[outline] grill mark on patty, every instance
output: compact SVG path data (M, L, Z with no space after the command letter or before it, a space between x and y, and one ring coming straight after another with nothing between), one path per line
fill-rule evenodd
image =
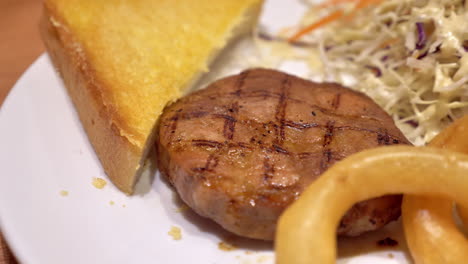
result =
M226 139L231 140L232 140L234 136L236 123L237 121L235 117L237 115L239 108L238 102L234 102L231 106L228 111L232 113L231 115L224 115L225 123L224 122L223 134Z
M393 140L391 144L400 144L401 142L405 142L405 140L403 140L392 135L387 133L386 131L384 135L382 135L382 132L364 128L353 126L341 126L339 127L335 127L335 130L347 130L362 131L372 133L377 135L379 141L379 137L384 137L382 136L388 137L389 140Z
M169 140L167 141L171 142L173 141L173 137L177 129L177 127L179 119L179 115L180 111L177 111L176 114L175 113L173 117L171 117L170 130ZM182 110L181 108L180 110Z
M248 76L249 71L245 71L240 74L240 78L236 81L235 85L235 89L236 91L234 93L237 97L231 105L228 110L229 113L226 115L225 120L223 131L223 134L226 139L231 140L233 139L235 131L236 121L237 123L236 117L238 113L239 109L239 102L238 102L241 97L242 93L242 87L243 87Z
M317 127L321 127L322 126L316 123L304 123L296 122L289 120L284 120L283 123L284 126L299 129L305 129Z
M335 112L338 109L341 101L341 93L337 93L339 94L336 94L333 100L331 105Z
M241 97L242 92L242 88L244 85L246 79L247 79L249 72L247 71L245 71L240 74L240 77L237 81L235 85L236 89L236 90L233 94L237 96L237 97Z
M263 163L264 172L263 175L263 180L267 183L273 178L275 170L273 164L271 164L270 159L268 152L268 151L265 150L265 153Z
M393 139L393 143L391 142L391 138L386 129L382 131L384 132L382 133L378 132L377 135L377 143L380 145L385 145L398 144L399 141L395 139Z
M328 167L332 158L332 152L329 147L329 146L333 139L333 135L335 127L334 128L334 123L333 121L329 121L326 126L326 130L324 134L323 140L322 151L322 158L320 162L320 166L323 173Z
M219 157L214 153L208 156L205 166L205 171L210 171L210 172L214 170L214 168L216 168L219 162Z
M198 176L203 179L206 179L205 172L214 172L214 170L217 166L219 162L219 157L214 154L214 153L209 155L205 163L204 167L199 167L191 168L191 171L198 173Z
M273 144L272 147L273 150L279 153L286 154L290 154L287 150L275 144Z
M326 127L326 131L323 138L323 146L324 148L328 147L333 139L333 133L335 128L334 126L334 122L332 121L328 121Z
M291 81L288 75L284 75L284 78L281 83L281 93L279 99L279 101L276 107L276 109L275 118L280 131L277 131L277 135L276 144L281 146L283 143L285 139L285 126L284 122L285 118L287 105L288 101L287 98L287 94L291 84Z
M220 142L209 140L208 140L195 139L191 140L193 146L206 147L217 148L217 149L221 148L224 144Z
M218 149L222 149L227 147L228 149L237 147L251 150L258 146L256 145L243 142L221 142L209 140L196 139L192 139L194 140L191 140L192 146L203 147L209 147ZM186 143L186 141L182 141L182 143Z

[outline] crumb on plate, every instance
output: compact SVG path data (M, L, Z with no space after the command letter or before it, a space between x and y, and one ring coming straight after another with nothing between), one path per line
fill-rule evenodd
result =
M103 189L106 185L107 184L106 180L105 180L101 178L94 177L92 183L95 188L99 189Z
M173 225L168 233L168 235L169 235L175 240L180 240L182 239L182 235L181 230L179 227L174 226Z
M111 200L109 203L110 205L114 205L115 203L115 202Z
M236 249L237 249L237 247L229 243L222 241L218 243L218 249L225 251L232 251Z
M64 197L67 196L68 196L69 192L65 190L61 190L60 193L60 195Z

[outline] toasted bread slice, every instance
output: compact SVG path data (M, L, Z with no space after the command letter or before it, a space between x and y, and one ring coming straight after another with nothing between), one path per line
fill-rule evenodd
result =
M207 71L209 63L224 46L237 35L248 32L256 20L263 0L225 0L221 1L203 0L123 0L119 1L107 0L102 1L90 0L45 0L43 17L40 25L41 33L51 59L61 75L87 134L98 156L105 171L114 184L125 193L131 194L136 181L142 170L147 154L154 142L154 128L164 106L179 97L196 81L200 74Z

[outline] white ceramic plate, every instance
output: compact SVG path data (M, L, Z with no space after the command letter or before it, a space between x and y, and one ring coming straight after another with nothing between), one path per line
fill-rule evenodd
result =
M138 183L138 193L131 197L122 194L110 183L102 189L95 188L92 183L94 177L107 179L79 121L60 79L53 69L47 55L43 55L30 67L12 90L0 111L0 222L2 231L19 260L24 263L199 263L274 263L274 256L271 243L236 238L224 231L214 223L196 215L189 210L179 212L180 202L169 186L157 175L147 175ZM355 239L342 239L339 244L341 263L408 263L400 227L397 223L381 231ZM283 0L268 1L262 21L275 29L283 25L293 24L303 11L299 4ZM376 241L389 236L399 241L401 246L393 248L377 248ZM172 226L181 228L182 240L174 240L168 233ZM237 248L229 251L220 249L220 242L235 244ZM68 192L67 196L60 195L62 191Z

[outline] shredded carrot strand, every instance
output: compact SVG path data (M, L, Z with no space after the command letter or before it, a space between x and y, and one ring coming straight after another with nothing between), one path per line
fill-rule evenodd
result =
M349 3L358 1L360 0L329 0L327 1L322 3L316 6L318 8L324 8L339 4L345 3Z
M382 1L383 0L360 0L355 7L355 10L364 8L370 5L375 4L376 4Z
M330 23L343 17L344 14L342 10L338 10L310 25L306 27L299 31L287 40L290 42L294 42L303 36L325 25ZM349 20L352 19L357 11L358 10L364 8L373 4L377 4L383 0L329 0L319 5L318 4L318 8L323 8L338 4L344 3L348 3L357 2L351 13L345 17Z
M319 28L336 20L342 17L344 13L340 10L338 10L310 25L299 31L287 40L290 42L294 42L296 41L303 36L313 31L314 30Z
M373 4L376 4L382 1L383 0L359 0L359 1L354 8L346 18L347 20L351 20L355 16L356 12L360 9L362 9L369 6Z

